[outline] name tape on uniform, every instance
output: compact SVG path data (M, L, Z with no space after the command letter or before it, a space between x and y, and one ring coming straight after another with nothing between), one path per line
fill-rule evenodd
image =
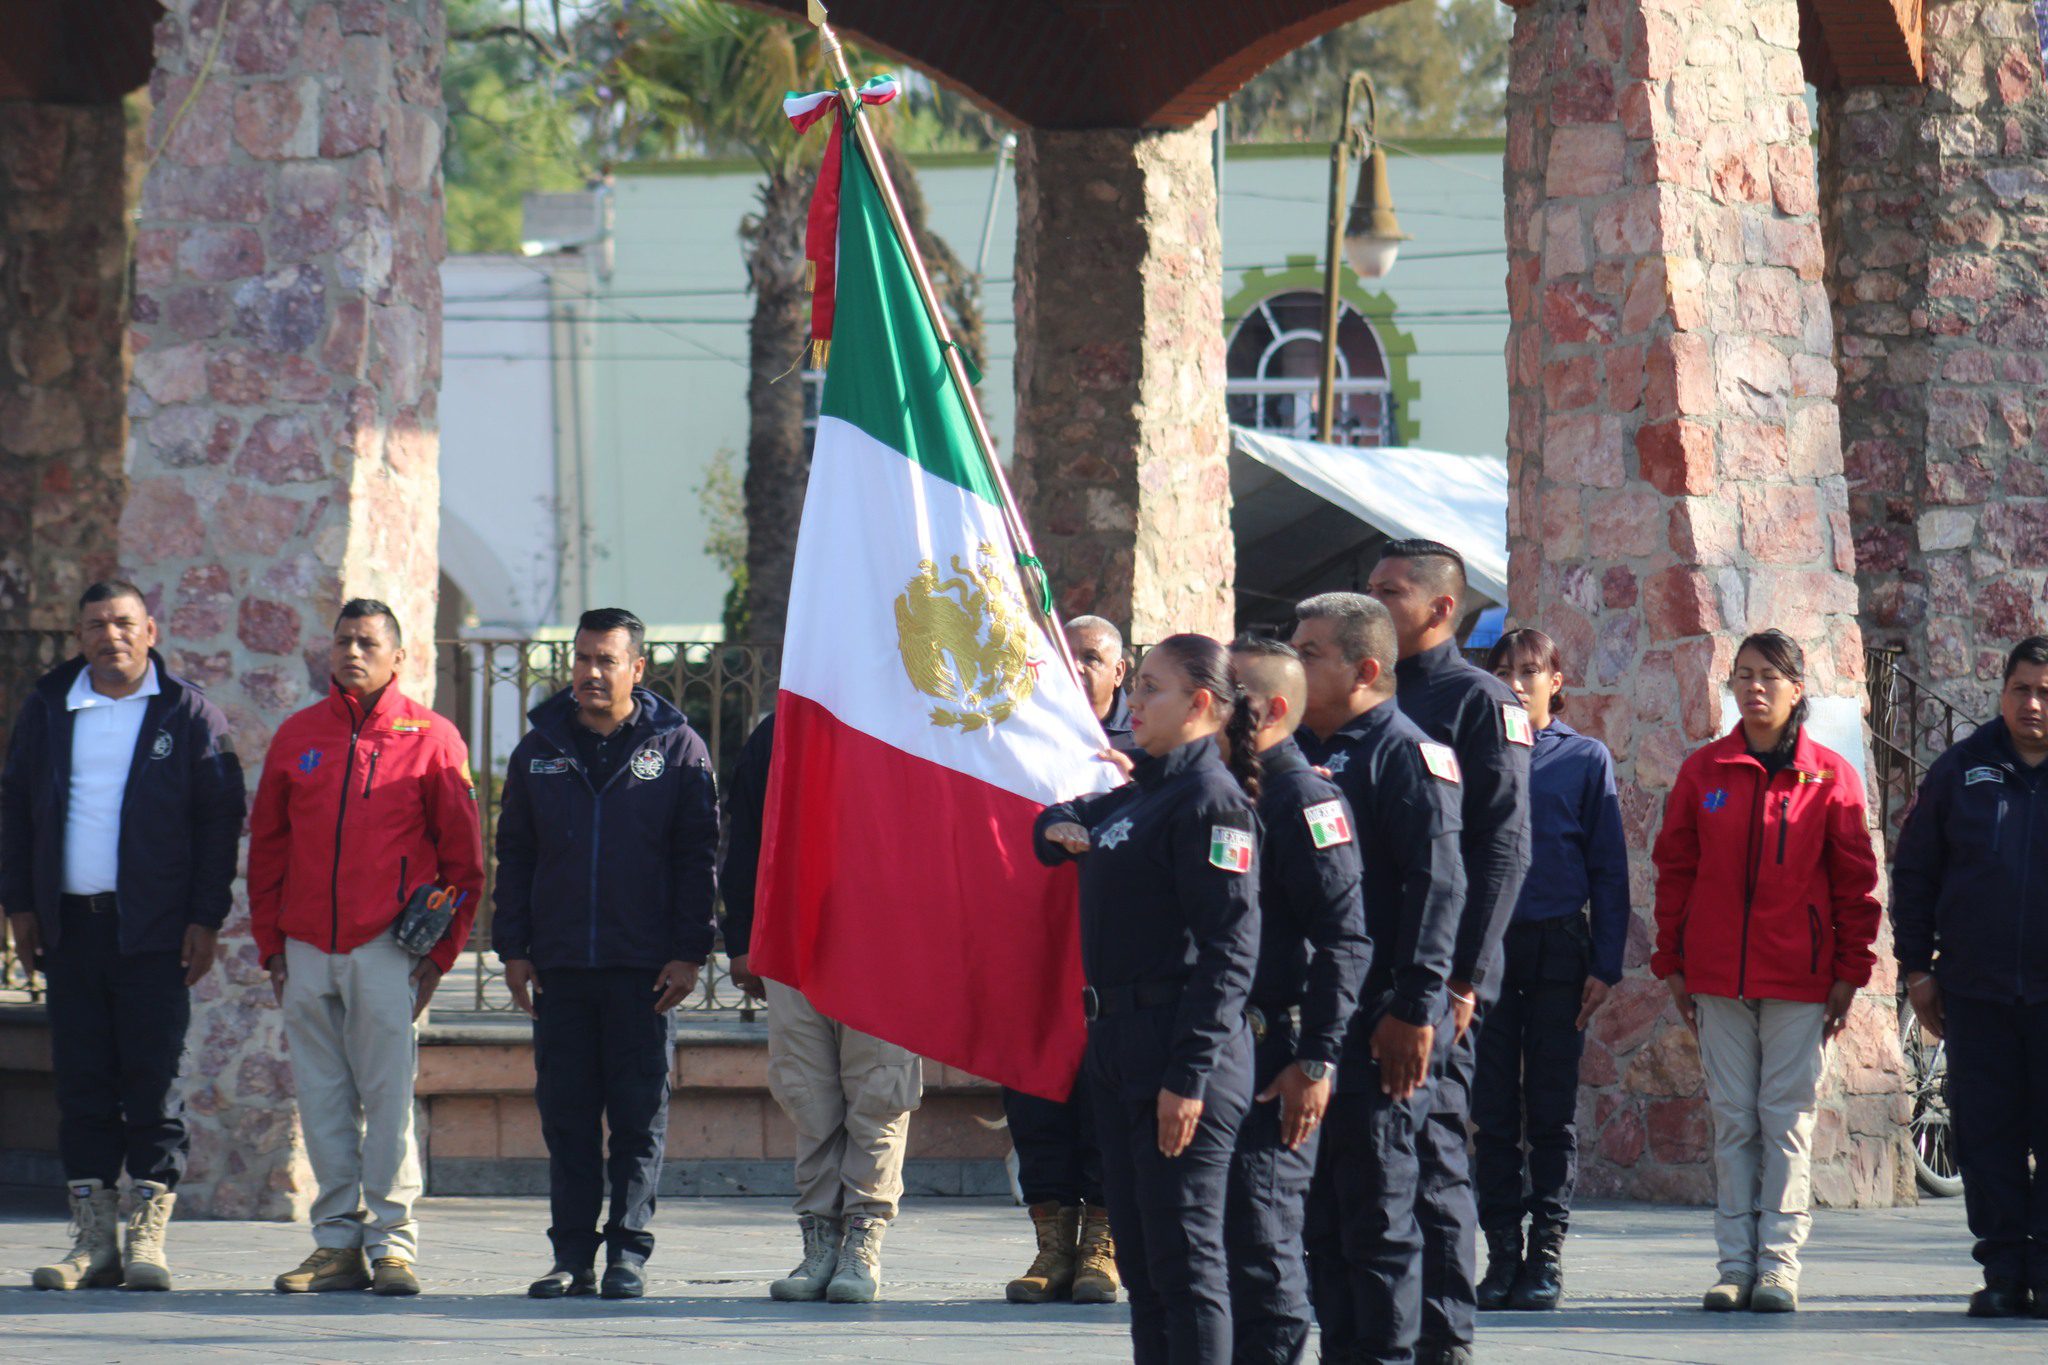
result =
M1340 801L1330 800L1306 807L1303 812L1309 828L1315 848L1321 850L1352 842L1352 831Z
M1420 741L1418 745L1428 771L1434 776L1448 783L1457 784L1461 782L1461 771L1455 751L1451 747L1431 741Z
M563 757L545 758L537 758L530 759L529 772L533 775L553 775L569 772L571 766L569 760Z
M1526 747L1534 747L1534 729L1526 709L1512 703L1502 702L1501 707L1506 742Z
M1221 825L1212 826L1209 860L1213 866L1235 873L1247 873L1251 867L1253 852L1253 840L1249 831Z
M1996 767L1987 765L1973 768L1966 772L1965 785L1973 785L1983 782L1993 782L2004 784L2004 772Z

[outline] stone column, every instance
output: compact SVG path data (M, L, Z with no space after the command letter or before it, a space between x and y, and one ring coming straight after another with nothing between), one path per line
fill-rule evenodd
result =
M137 239L130 497L121 524L121 560L154 602L173 665L206 687L232 720L252 790L274 727L326 688L325 644L338 603L358 594L390 602L407 630L406 688L418 697L432 689L438 498L436 400L439 373L443 10L440 0L242 0L223 38L215 0L173 0L157 30L151 145L164 148L146 182ZM183 1206L222 1217L292 1217L311 1195L297 1131L289 1063L266 978L240 907L224 939L227 962L201 985L186 1069L195 1148Z
M1230 527L1220 236L1216 212L1211 119L1182 130L1028 131L1019 152L1019 234L1016 268L1017 491L1041 554L1050 568L1062 617L1091 612L1116 622L1142 643L1188 629L1229 638L1233 628L1234 547Z
M120 104L74 105L13 102L0 104L0 382L0 630L70 628L81 589L113 571L115 534L125 485L122 467L126 378L123 339L126 312L125 121Z
M1704 1201L1711 1190L1710 1135L1695 1041L1647 970L1653 874L1648 857L1679 762L1730 725L1724 686L1738 639L1755 628L1782 627L1805 645L1815 706L1848 733L1829 740L1860 764L1861 634L1836 412L1833 345L1793 0L1537 0L1517 13L1509 88L1508 197L1512 616L1553 634L1566 655L1571 723L1605 739L1617 760L1632 857L1630 972L1590 1030L1581 1096L1583 1188L1589 1194ZM1834 1051L1817 1148L1816 1185L1828 1202L1890 1202L1900 1187L1899 1086L1889 962L1859 1004L1857 1033Z
M1827 91L1821 96L1822 200L1842 375L1842 426L1866 627L1877 643L1902 646L1907 667L1979 719L1995 713L2004 656L2014 641L2048 627L2048 205L2048 88L2043 84L2041 36L2031 0L1930 0L1926 15L1927 84Z

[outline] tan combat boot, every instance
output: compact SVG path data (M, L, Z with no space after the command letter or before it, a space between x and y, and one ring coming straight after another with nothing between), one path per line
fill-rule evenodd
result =
M1072 1301L1078 1304L1104 1304L1116 1302L1120 1285L1115 1259L1115 1247L1106 1210L1095 1206L1089 1206L1084 1209L1080 1222L1075 1272L1071 1291Z
M803 1259L789 1276L773 1282L770 1287L771 1299L787 1302L816 1301L823 1298L836 1270L841 1236L840 1220L816 1214L802 1214L799 1219L804 1249Z
M1019 1304L1042 1304L1066 1297L1072 1288L1076 1266L1076 1245L1081 1211L1078 1206L1062 1208L1055 1201L1032 1205L1028 1211L1034 1224L1037 1240L1037 1255L1025 1273L1007 1284L1006 1297L1009 1302Z
M167 1228L176 1200L175 1194L158 1182L138 1182L133 1189L134 1203L127 1225L127 1236L124 1254L125 1270L121 1287L131 1290L159 1291L171 1289L171 1273L163 1252Z
M881 1297L879 1251L887 1225L884 1219L869 1215L850 1215L845 1220L845 1229L836 1268L825 1295L829 1302L842 1304L874 1302Z
M363 1290L372 1286L372 1275L362 1248L316 1248L298 1267L277 1277L273 1285L279 1293L297 1293Z
M118 1191L104 1186L100 1180L82 1180L69 1185L71 1215L75 1241L69 1253L58 1262L34 1269L31 1281L37 1289L62 1290L112 1287L121 1283L121 1262L118 1238L119 1218Z

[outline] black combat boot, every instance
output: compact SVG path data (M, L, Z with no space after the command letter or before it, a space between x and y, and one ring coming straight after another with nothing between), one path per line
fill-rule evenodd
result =
M1518 1224L1511 1228L1487 1231L1488 1264L1485 1274L1476 1289L1476 1307L1482 1311L1498 1311L1508 1307L1511 1291L1522 1268L1523 1250L1522 1228Z
M1531 1230L1527 1257L1509 1295L1509 1307L1519 1311L1544 1311L1557 1309L1562 1295L1561 1256L1565 1233L1562 1227L1538 1227Z

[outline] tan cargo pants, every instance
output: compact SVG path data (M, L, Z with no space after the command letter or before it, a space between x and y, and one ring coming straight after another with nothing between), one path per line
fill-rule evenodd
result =
M287 979L282 999L283 1023L290 1048L302 1128L318 1191L310 1211L316 1245L326 1248L363 1247L370 1257L391 1256L411 1262L417 1253L417 1229L411 1213L423 1185L413 1123L418 1038L412 1016L414 989L409 979L415 960L390 936L382 934L350 952L332 955L299 940L286 941Z
M1717 1202L1715 1223L1720 1273L1758 1276L1776 1271L1797 1276L1800 1250L1810 1232L1811 1156L1819 1085L1824 1067L1823 1004L1774 1000L1754 1001L1695 995L1700 1048L1713 1122Z
M799 990L768 980L769 1090L796 1130L795 1212L839 1218L854 1214L893 1219L903 1191L902 1172L911 1112L920 1105L922 1084L921 1058L905 1049L843 1025L815 1010Z

